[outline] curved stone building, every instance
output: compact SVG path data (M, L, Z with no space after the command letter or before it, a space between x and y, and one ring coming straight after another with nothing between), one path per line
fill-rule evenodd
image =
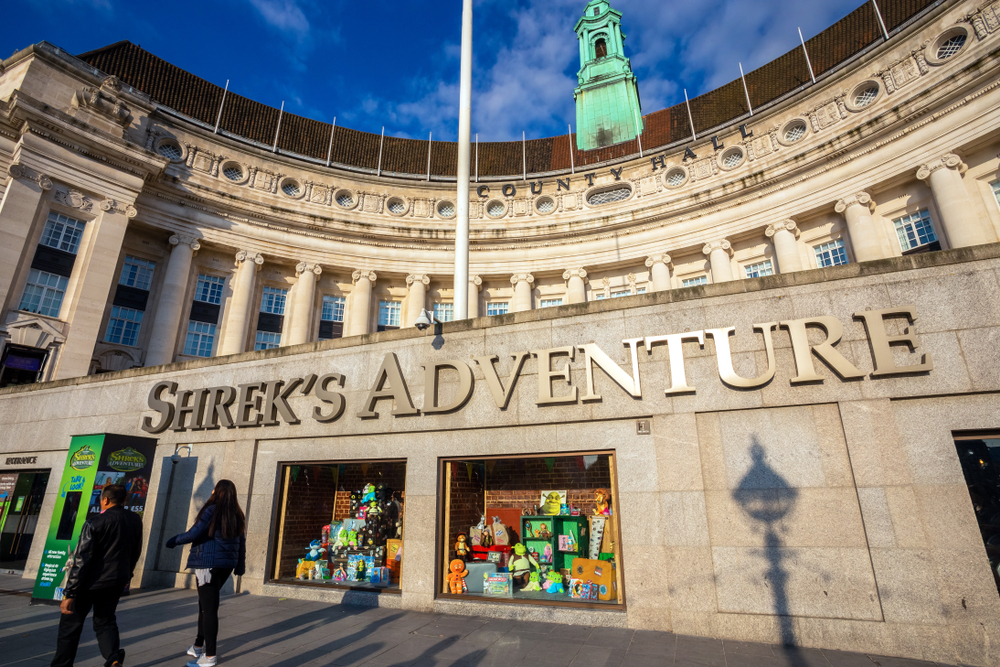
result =
M228 475L247 493L252 558L242 590L438 611L660 629L732 639L780 642L981 665L998 664L1000 532L1000 307L996 301L1000 271L1000 2L884 0L866 3L797 50L689 103L644 115L635 140L583 152L574 136L474 145L469 321L452 323L457 145L380 136L283 113L211 84L125 41L74 57L44 42L0 62L0 334L0 451L10 488L27 488L35 522L17 521L25 576L45 576L43 533L66 518L58 477L79 436L96 433L155 438L155 464L142 485L149 544L140 575L144 585L191 585L178 557L157 547L185 523L215 479ZM348 585L298 562L324 529L361 529L361 546L324 547L329 568L355 563L368 538L350 495L370 483L392 488L378 514L397 518L373 538L372 566L395 568L388 588L369 581ZM562 575L572 592L562 601L503 582L509 554L476 542L496 519L539 554L539 575ZM482 549L469 591L454 595L446 580L458 532ZM421 332L413 327L424 309L441 323ZM598 491L611 498L611 515L602 514Z

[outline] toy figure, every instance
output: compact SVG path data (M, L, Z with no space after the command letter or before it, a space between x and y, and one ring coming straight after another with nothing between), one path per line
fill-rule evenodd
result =
M328 548L329 544L331 529L331 525L327 525L322 528L321 533L321 545L324 549Z
M540 576L538 572L531 572L529 575L529 580L527 584L522 588L522 591L529 592L537 592L542 591L539 581L540 581Z
M375 486L369 483L364 486L361 499L361 503L368 503L376 499L375 496Z
M610 507L610 494L605 488L597 488L594 493L596 507L593 512L595 516L607 516L611 514Z
M300 559L296 571L296 576L298 580L308 580L310 572L315 568L315 562L304 559Z
M356 517L360 505L361 497L361 491L355 491L351 493L350 500L350 513L352 517Z
M570 509L568 504L562 503L560 506L559 514L562 516L566 516L570 515Z
M551 564L553 559L553 550L551 544L546 544L542 553L541 562Z
M549 529L547 524L543 522L541 525L540 529L536 531L536 536L540 539L550 539L552 535Z
M513 580L516 584L523 587L527 585L533 566L536 570L540 565L532 556L527 554L527 549L522 543L516 543L513 548L513 555L508 564L509 571L511 572Z
M362 558L357 561L356 572L357 581L364 581L366 577L366 561Z
M559 514L561 505L561 497L559 493L554 491L547 495L541 509L542 514L551 516Z
M354 530L349 530L347 537L347 546L350 548L358 548L358 533Z
M450 563L450 572L446 578L449 584L451 594L462 594L464 591L464 579L469 573L463 561L456 559Z
M337 568L333 575L333 579L336 581L343 581L347 580L347 573L342 563L337 566Z
M464 532L460 532L457 536L457 540L455 546L455 550L457 558L465 561L468 555L469 551L467 543L467 537Z
M547 593L552 594L566 594L562 582L562 575L554 570L547 573L546 576L547 580L543 587L544 587Z

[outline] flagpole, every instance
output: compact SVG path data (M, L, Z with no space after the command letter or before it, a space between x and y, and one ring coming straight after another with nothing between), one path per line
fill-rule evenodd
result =
M470 156L471 148L471 106L473 18L472 0L463 0L459 125L458 139L457 200L457 224L455 248L454 295L454 308L455 320L468 319L469 261Z

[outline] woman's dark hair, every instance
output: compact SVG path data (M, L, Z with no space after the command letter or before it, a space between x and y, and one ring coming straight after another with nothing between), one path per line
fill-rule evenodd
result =
M223 479L217 483L212 495L199 512L195 522L200 520L209 507L216 507L208 529L208 535L214 537L217 530L224 539L233 539L245 534L246 526L245 514L240 507L238 500L236 486L232 481Z

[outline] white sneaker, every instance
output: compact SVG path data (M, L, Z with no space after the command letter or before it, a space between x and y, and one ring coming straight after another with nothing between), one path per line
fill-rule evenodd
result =
M198 647L193 645L187 650L187 654L197 659L204 655L204 647Z
M214 667L217 663L217 657L213 656L211 657L203 655L195 661L190 661L187 663L187 667Z

